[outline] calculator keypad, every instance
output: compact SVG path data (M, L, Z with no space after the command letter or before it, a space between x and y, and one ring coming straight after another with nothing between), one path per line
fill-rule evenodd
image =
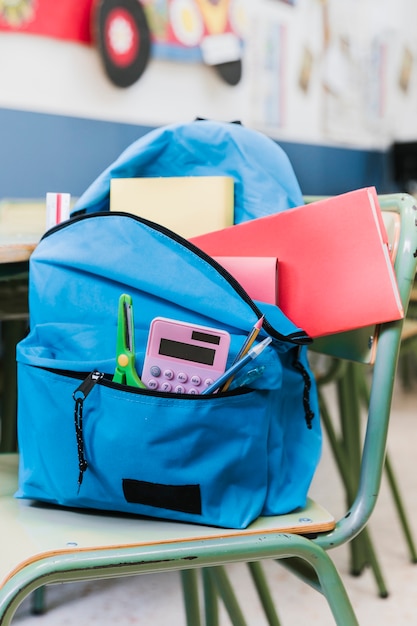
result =
M188 373L183 370L176 372L171 369L162 369L157 365L152 365L149 369L149 377L147 378L146 373L142 373L142 379L148 389L179 394L186 393L193 395L199 395L207 387L213 383L213 378L201 376L199 374L190 372Z

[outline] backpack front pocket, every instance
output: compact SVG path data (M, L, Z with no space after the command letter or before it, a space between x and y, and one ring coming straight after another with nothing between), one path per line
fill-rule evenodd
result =
M270 413L269 391L243 389L238 392L208 396L178 396L134 389L102 380L95 385L83 402L81 426L73 394L80 384L79 375L45 369L19 362L19 389L25 391L19 395L19 438L22 450L19 492L17 496L43 500L68 506L97 508L225 527L244 528L259 515L265 502L267 487L267 453Z

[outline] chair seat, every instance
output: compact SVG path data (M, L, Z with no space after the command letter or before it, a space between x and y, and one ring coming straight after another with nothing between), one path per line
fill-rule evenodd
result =
M332 530L336 524L333 516L309 498L305 508L286 515L259 518L246 529L238 530L211 527L159 520L114 513L66 509L35 502L15 499L13 495L17 487L18 454L6 454L0 456L0 519L9 532L0 534L0 552L2 556L0 564L0 587L15 573L26 565L48 557L68 553L76 553L93 549L108 550L119 548L208 539L219 539L232 536L265 533L280 533L311 534Z

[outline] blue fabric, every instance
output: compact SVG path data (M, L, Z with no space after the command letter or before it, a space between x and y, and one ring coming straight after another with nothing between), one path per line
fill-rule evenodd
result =
M276 307L252 301L219 266L187 242L134 217L109 212L79 217L46 234L30 258L30 334L18 345L20 478L18 496L74 506L123 511L228 527L245 527L260 514L283 513L303 505L320 453L320 429L314 383L305 356L307 337ZM84 401L83 438L88 467L78 492L78 462L72 393L93 368L111 377L115 368L118 300L121 293L131 294L135 313L135 343L139 373L151 320L158 315L227 330L231 334L230 365L249 331L262 312L267 317L260 338L270 334L274 341L258 358L256 364L265 371L250 389L240 389L229 395L190 397L164 397L156 392L132 391L124 386L99 382ZM201 512L197 513L127 501L123 489L123 479L158 485L197 485L201 496ZM306 424L305 381L295 364L302 362L312 387L308 395L313 418L311 430Z
M129 146L91 185L79 199L73 209L73 213L109 210L110 178L206 175L227 175L234 178L234 190L235 224L304 204L299 185L286 153L271 139L258 132L238 124L200 120L188 123L174 124L153 130Z

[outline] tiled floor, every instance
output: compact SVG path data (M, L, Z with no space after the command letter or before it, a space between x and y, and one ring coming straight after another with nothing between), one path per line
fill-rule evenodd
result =
M36 617L30 615L28 601L16 613L14 624L22 626L89 626L94 624L126 626L134 624L158 626L164 624L185 624L179 577L176 573L51 587L47 589L46 604L47 610L44 615ZM345 547L334 550L333 556L344 581L361 625L396 626L417 624L417 564L411 563L385 478L382 490L370 527L390 596L385 599L378 598L375 582L369 569L356 579L348 574L348 552ZM389 441L389 452L405 499L412 529L417 542L417 475L416 466L417 422L417 385L413 392L404 393L398 385L395 395ZM274 594L282 626L292 626L302 624L332 626L334 622L326 603L320 595L304 585L274 562L266 562L265 566ZM311 493L337 515L344 512L339 480L326 444L323 456ZM234 565L228 568L247 620L248 626L265 626L266 622L244 565ZM228 626L232 623L222 610L220 626Z

